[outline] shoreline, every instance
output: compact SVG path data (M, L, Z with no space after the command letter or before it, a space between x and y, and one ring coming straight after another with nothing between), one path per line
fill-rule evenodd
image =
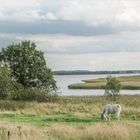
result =
M97 78L99 79L94 79L84 80L83 79L81 83L77 83L69 85L68 86L69 89L105 89L106 82L106 78ZM125 89L128 90L140 90L140 77L139 75L137 76L124 76L116 77L116 79L120 81L122 86L122 89L125 90Z

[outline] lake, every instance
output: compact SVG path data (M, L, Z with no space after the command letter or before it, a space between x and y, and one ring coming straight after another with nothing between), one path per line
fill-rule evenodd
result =
M57 82L57 86L59 87L59 95L64 96L84 96L97 95L95 96L99 95L103 95L104 94L104 90L87 89L68 89L68 85L75 83L78 83L82 81L80 80L93 79L102 78L106 78L107 76L107 74L101 74L99 75L55 75L54 77ZM140 94L140 90L121 90L120 94L130 94L128 95ZM117 77L122 76L138 75L140 74L113 74L111 75Z

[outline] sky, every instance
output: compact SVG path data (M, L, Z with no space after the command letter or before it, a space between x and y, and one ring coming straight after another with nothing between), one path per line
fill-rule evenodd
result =
M0 47L6 47L7 45L19 42L23 40L30 40L36 43L37 49L43 51L44 53L47 64L52 70L94 70L92 71L101 70L140 70L140 1L138 0L21 0L23 1L15 0L0 0Z

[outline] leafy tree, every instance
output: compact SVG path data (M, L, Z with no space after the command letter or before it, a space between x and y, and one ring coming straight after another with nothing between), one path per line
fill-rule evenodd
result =
M12 76L11 78L11 73L8 69L4 67L0 67L0 99L16 99L18 94L21 93L25 92L24 91L24 89L22 85L16 82L14 78Z
M19 83L25 88L37 88L44 89L48 91L53 91L57 89L55 79L54 81L53 75L51 69L50 69L46 66L46 62L44 57L44 53L40 51L36 50L36 46L35 43L31 43L30 41L22 41L22 42L18 44L14 44L10 45L5 48L2 48L1 52L0 53L0 62L1 66L5 65L6 67L10 69L14 78Z
M11 82L10 83L11 80L11 76L10 78L9 73L5 68L1 68L0 71L0 99L4 99L7 98L10 92Z
M117 97L119 94L121 88L121 84L120 81L119 81L114 77L109 76L108 75L106 84L105 89L105 95L109 96L111 100L115 100L114 101L118 98Z

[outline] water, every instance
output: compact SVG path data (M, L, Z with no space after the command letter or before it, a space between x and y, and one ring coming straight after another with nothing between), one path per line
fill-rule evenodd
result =
M57 82L57 86L59 87L59 94L62 96L83 96L98 95L102 95L104 94L104 90L87 89L68 89L68 85L75 83L83 82L80 80L94 79L101 78L105 78L108 76L105 74L100 75L102 74L99 75L55 75L54 77ZM128 95L140 94L140 90L121 90L120 94L130 94ZM139 74L112 74L112 76L118 77L120 76L124 76L137 75Z

